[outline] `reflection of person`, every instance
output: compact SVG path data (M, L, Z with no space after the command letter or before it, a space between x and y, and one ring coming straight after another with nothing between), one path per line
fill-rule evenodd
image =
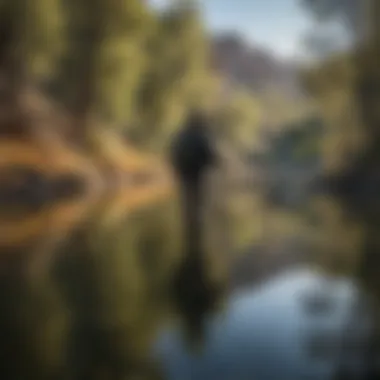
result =
M199 349L203 345L206 331L206 322L209 317L219 312L219 307L225 291L225 284L216 281L211 278L210 273L211 268L206 264L201 256L190 254L186 255L180 267L175 275L172 289L173 293L173 300L177 311L183 324L183 330L186 341L190 345L192 349Z

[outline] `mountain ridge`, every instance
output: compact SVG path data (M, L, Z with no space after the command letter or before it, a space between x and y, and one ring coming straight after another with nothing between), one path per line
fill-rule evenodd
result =
M281 58L271 51L255 44L247 41L242 35L235 32L225 32L216 34L211 37L211 52L213 64L216 69L223 78L233 86L243 86L248 90L256 94L261 94L273 88L287 96L298 98L302 93L301 88L298 82L298 72L300 64L294 60Z

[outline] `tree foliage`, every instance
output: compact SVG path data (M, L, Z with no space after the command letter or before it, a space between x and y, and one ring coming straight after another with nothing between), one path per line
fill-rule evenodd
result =
M320 19L324 19L332 17L341 17L348 21L351 20L354 22L358 14L359 4L359 0L301 0L304 7L308 9L312 14Z
M354 44L364 39L367 31L367 23L365 16L366 9L364 3L358 0L300 0L303 7L311 16L314 21L314 28L308 32L304 41L307 49L316 57L323 59L334 54L335 52L345 50Z
M365 31L365 44L356 44L349 53L325 62L319 67L315 68L307 79L309 85L314 91L328 126L328 131L325 136L325 149L323 153L328 168L332 169L328 177L330 187L334 188L335 201L338 201L339 213L344 216L336 224L343 233L348 244L356 249L356 272L365 283L374 286L375 276L372 269L378 265L379 249L378 235L375 231L378 224L379 209L375 200L370 195L369 189L376 193L376 168L379 164L378 148L380 139L379 122L380 74L378 60L380 48L377 21L380 10L378 0L365 2L368 27ZM331 18L350 10L337 5L345 3L331 0L324 2L327 7L323 9ZM361 232L359 238L355 239L347 228L347 221L358 225ZM350 254L345 246L338 260L339 265L350 260ZM361 12L354 16L360 19Z
M276 113L264 111L280 120L289 114L291 106L274 91L267 95L267 105L245 89L233 88L230 100L221 102L222 80L212 68L210 38L205 28L200 9L193 1L175 3L163 11L154 10L148 2L140 0L50 0L16 0L14 7L7 1L0 2L0 15L4 21L9 20L15 23L17 32L8 42L8 53L12 51L11 62L16 62L21 66L18 71L14 69L17 65L9 64L19 81L26 75L32 82L50 85L45 89L70 111L73 117L69 123L72 131L69 135L91 141L91 135L97 135L98 129L113 129L118 133L153 149L162 150L173 132L179 127L187 111L195 107L204 109L214 116L225 137L241 147L255 142L263 108L276 109Z
M240 89L235 92L227 104L218 111L217 116L217 127L221 136L228 141L232 142L236 146L241 149L248 149L258 143L259 123L261 115L260 112L260 103L254 96L243 89Z
M155 32L150 38L147 51L149 64L143 76L138 95L138 102L139 119L136 124L138 131L134 132L144 138L151 136L157 143L162 145L180 122L185 111L195 105L202 105L202 95L208 91L202 85L204 79L210 75L208 62L207 41L198 10L193 7L175 7L162 14L158 15Z
M39 0L35 1L25 0L19 0L14 2L8 1L2 1L0 4L0 17L2 25L2 49L6 49L8 54L8 67L9 70L13 69L15 75L29 76L32 75L46 75L50 73L63 47L63 10L61 0Z
M101 0L92 1L84 0L67 2L66 8L68 37L68 48L63 66L64 70L60 77L62 87L66 89L66 97L71 101L78 112L89 112L104 120L120 123L131 116L133 99L133 95L143 68L145 58L142 53L141 47L148 32L151 19L149 10L144 3L139 0L130 1L122 0L105 1Z

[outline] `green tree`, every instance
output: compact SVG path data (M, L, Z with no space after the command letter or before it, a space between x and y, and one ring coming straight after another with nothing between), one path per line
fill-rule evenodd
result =
M233 94L227 105L221 108L218 112L216 124L217 124L217 128L220 128L220 136L234 145L239 149L250 149L254 145L259 143L259 139L258 135L259 129L259 124L261 115L260 102L252 95L243 89L237 89Z
M336 229L328 228L332 231L342 230L343 238L351 247L355 247L358 259L355 271L366 286L380 299L377 276L372 269L378 266L379 249L380 245L377 230L380 213L375 198L370 195L368 190L371 189L375 195L378 191L376 185L376 169L379 165L378 147L380 142L380 133L379 129L380 75L379 67L380 35L377 21L380 13L379 1L368 0L360 3L365 5L367 28L364 40L360 40L361 34L353 37L358 37L355 42L365 42L365 44L356 43L350 53L332 62L326 62L314 71L312 83L315 87L324 114L329 116L330 132L325 138L330 140L330 152L337 151L336 155L344 165L336 165L334 172L336 177L330 176L330 180L334 185L336 195L335 199L340 207L334 216L342 215L336 225ZM357 150L342 154L342 147L347 147L347 139L349 122L348 116L355 115L355 129L361 135L363 142ZM334 1L324 1L328 6L321 15L325 16L336 17L345 13L347 9L332 6ZM350 223L355 223L360 231L360 237L355 241L348 227ZM350 254L345 246L338 260L339 265L350 260ZM341 75L346 71L341 69L348 65L352 75ZM347 116L346 122L342 123L342 116ZM336 78L332 83L328 84L330 78ZM359 138L353 137L351 142ZM335 241L337 235L333 232ZM335 141L330 137L335 136ZM346 23L347 29L350 23ZM351 216L350 220L347 215Z
M147 46L147 52L150 64L144 76L138 95L138 105L139 115L134 132L141 141L146 139L157 147L163 146L172 132L177 128L185 112L189 107L202 105L204 101L203 95L206 90L202 85L209 74L208 43L199 11L194 5L173 7L158 16L155 30Z
M348 31L353 35L357 35L361 32L361 28L363 25L363 18L364 2L359 0L300 0L303 7L310 12L310 14L318 20L324 22L332 20L342 22Z
M21 96L25 94L25 90L31 86L46 80L52 73L56 67L57 60L61 54L64 42L63 35L63 14L60 0L39 0L35 1L29 0L17 0L13 2L4 0L0 2L0 66L2 78L2 90L7 93L3 100L7 113L8 123L3 123L1 127L3 133L22 134L31 130L27 124L22 118L24 104Z
M8 1L2 0L0 4L0 70L2 91L6 94L2 99L3 115L1 126L1 133L9 135L33 135L36 129L30 113L35 113L36 109L29 109L31 90L35 86L47 80L56 68L57 61L61 54L64 45L63 26L63 14L60 0L24 0ZM39 104L38 94L34 94L32 101Z
M94 117L110 122L119 123L129 121L133 113L134 94L145 64L145 58L141 48L149 29L152 16L146 3L140 0L98 0L94 1L86 0L72 0L67 3L67 14L68 48L63 66L64 69L60 79L64 97L71 100L70 106L75 109L79 121L84 126Z
M62 51L63 43L63 18L62 5L60 0L18 0L14 2L4 1L0 2L0 17L2 25L3 40L1 48L4 49L6 67L13 76L17 78L18 82L29 80L37 75L45 75L50 73L59 55Z

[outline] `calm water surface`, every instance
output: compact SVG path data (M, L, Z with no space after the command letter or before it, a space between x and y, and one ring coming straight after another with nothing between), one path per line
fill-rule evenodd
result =
M229 296L225 311L208 319L203 345L199 351L191 351L181 335L181 331L175 328L170 328L162 333L156 344L155 353L163 365L167 379L299 379L307 378L324 379L333 378L339 361L340 340L345 333L344 329L352 315L354 305L359 295L352 283L344 279L328 280L308 267L299 267L277 276L260 287L234 293ZM315 302L327 303L319 315L310 310ZM366 331L361 331L361 338L366 339Z
M367 340L371 322L366 307L361 294L353 281L343 278L328 278L308 265L289 268L257 285L245 284L244 290L231 288L228 273L234 265L234 256L214 252L201 260L185 257L182 243L178 209L175 202L165 202L136 211L126 198L97 202L61 204L27 215L3 216L0 221L1 270L0 275L0 379L161 379L170 380L321 379L332 379L341 363L342 336L355 340L354 347L359 347ZM364 365L361 350L354 350L349 361L360 374ZM347 328L353 320L356 327L347 335Z

